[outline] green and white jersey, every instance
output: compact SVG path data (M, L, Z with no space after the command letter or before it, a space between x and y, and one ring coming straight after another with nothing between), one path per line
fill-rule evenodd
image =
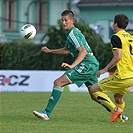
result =
M78 65L71 69L66 71L65 73L67 78L68 78L71 83L75 83L79 88L82 84L85 84L87 87L92 85L96 83L97 83L98 79L97 78L96 72L98 71L99 67L99 63L95 57L94 56L91 49L88 44L84 36L81 32L80 30L73 26L67 34L66 44L66 48L68 49L75 59L77 58L79 53L78 48L82 46L85 48L88 53L82 61Z
M73 56L75 60L78 56L78 52L79 54L78 48L81 46L83 46L86 50L88 53L84 59L83 61L86 61L90 64L97 64L97 65L99 64L95 57L94 57L93 53L86 40L84 36L79 29L74 26L70 29L66 35L66 46L65 46L70 52Z

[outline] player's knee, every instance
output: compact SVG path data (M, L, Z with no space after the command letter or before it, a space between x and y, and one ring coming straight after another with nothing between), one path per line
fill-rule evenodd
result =
M98 101L96 97L95 97L93 93L96 92L92 89L90 88L92 87L88 88L89 93L91 97L91 99L97 102Z
M54 86L56 86L61 87L61 83L57 78L54 82Z
M62 81L63 80L57 79L54 81L54 86L56 86L60 88L62 88L64 85Z

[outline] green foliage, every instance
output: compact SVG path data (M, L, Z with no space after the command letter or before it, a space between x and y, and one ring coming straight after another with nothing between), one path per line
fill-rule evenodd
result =
M4 43L2 46L2 65L1 63L2 69L6 69L17 70L17 69L21 70L25 70L27 69L31 70L35 68L38 69L38 62L35 62L38 60L41 53L40 52L40 45L36 45L36 46L35 48L35 44L30 42L24 41L12 41L14 42Z
M44 44L36 44L30 41L22 40L17 40L10 42L2 43L0 48L1 52L1 63L0 65L2 69L7 70L62 70L61 64L62 62L66 62L70 64L74 61L71 55L58 55L46 54L41 51L41 49L44 45ZM111 49L110 44L104 44L104 43L99 35L94 32L88 25L83 24L75 23L75 26L79 28L85 36L86 39L94 54L100 63L100 68L103 68L110 61L112 57L112 53ZM49 27L47 34L45 34L41 41L42 41L47 37L49 38L48 42L45 44L48 48L54 49L55 48L60 48L65 46L65 35L66 31L62 28L61 22L59 20L58 27L53 26Z
M60 65L64 60L65 56L56 55L56 56L49 54L43 54L45 53L41 52L41 48L44 46L41 44L34 44L33 42L25 41L15 41L11 42L3 43L1 46L1 63L0 65L3 70L50 70L61 69Z

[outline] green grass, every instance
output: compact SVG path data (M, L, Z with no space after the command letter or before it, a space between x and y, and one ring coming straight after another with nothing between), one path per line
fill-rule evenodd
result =
M33 116L32 113L33 110L38 110L39 112L41 107L42 108L46 106L48 98L49 98L50 94L49 92L1 92L0 95L0 129L0 133L104 133L133 133L133 93L128 93L125 97L126 104L125 113L129 118L129 121L128 121L124 123L111 123L109 122L110 114L102 107L90 99L90 97L88 93L84 92L83 93L79 92L64 92L60 100L52 113L50 120L48 121L41 120Z

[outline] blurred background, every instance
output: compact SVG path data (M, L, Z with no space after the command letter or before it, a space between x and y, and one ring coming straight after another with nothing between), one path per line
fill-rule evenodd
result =
M40 48L45 45L51 48L55 48L64 47L65 43L65 32L62 28L60 20L62 11L67 9L71 9L75 15L75 24L82 32L85 36L88 43L92 49L96 57L100 63L100 68L102 68L111 60L112 56L112 52L110 42L110 38L112 34L114 34L112 27L113 19L116 14L123 14L127 15L130 21L126 30L133 35L133 0L0 0L0 59L1 60L0 65L1 72L0 75L0 83L1 91L13 90L28 91L38 91L37 83L42 84L41 91L43 91L47 83L52 84L53 80L65 71L61 68L61 63L64 62L71 63L73 60L70 55L59 56L61 55L47 55L41 52ZM20 32L20 28L25 24L31 24L35 26L37 30L37 33L34 39L30 40L25 40L21 37ZM110 75L114 70L112 68L111 72L107 73L106 76ZM49 74L53 78L48 81ZM51 91L51 86L49 86L47 91ZM36 83L35 85L32 83Z
M2 42L9 41L13 39L19 39L21 38L19 32L20 28L25 24L28 23L32 24L36 27L37 31L37 35L34 41L39 43L42 37L45 33L46 33L49 26L57 26L58 20L60 17L61 12L66 9L72 9L76 16L76 20L81 23L85 23L92 28L101 36L104 41L105 42L109 42L110 37L113 33L112 28L112 21L115 14L123 13L127 15L129 17L130 21L129 25L127 28L128 31L133 32L133 0L0 0L0 41Z

